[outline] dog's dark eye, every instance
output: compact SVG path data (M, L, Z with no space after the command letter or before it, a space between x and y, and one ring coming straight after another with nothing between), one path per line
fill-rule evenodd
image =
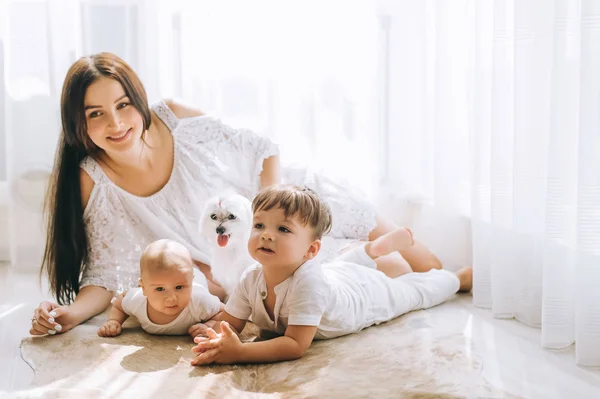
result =
M210 217L212 220L216 220L217 219L217 215L215 214L211 214Z
M233 220L237 218L236 217L234 214L229 214L228 218L229 220Z

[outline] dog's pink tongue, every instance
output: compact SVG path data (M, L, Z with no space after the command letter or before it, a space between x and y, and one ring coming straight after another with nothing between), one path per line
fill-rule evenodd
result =
M219 246L222 247L226 246L228 242L229 236L227 235L218 235L217 240Z

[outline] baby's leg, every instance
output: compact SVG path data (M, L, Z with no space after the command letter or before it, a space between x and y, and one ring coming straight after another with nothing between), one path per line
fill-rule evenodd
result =
M410 247L414 244L412 233L409 228L399 228L380 236L374 240L369 242L364 246L367 253L373 260L383 256L390 254L396 251L401 251Z

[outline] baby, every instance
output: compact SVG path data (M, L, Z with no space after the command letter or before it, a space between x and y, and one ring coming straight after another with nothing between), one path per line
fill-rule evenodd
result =
M189 251L181 244L168 240L160 240L152 243L143 251L140 261L140 288L133 289L118 296L113 305L107 320L98 330L98 335L104 337L113 337L120 334L123 322L131 315L136 317L145 331L151 334L172 335L184 335L188 333L194 337L207 327L199 322L208 320L223 309L223 305L217 297L210 294L207 288L194 282L193 262Z
M328 206L310 189L292 186L272 186L259 193L253 202L253 227L248 244L249 253L257 263L246 270L222 312L213 318L222 322L204 331L206 337L195 337L196 346L192 350L199 354L191 361L192 365L283 361L301 358L314 339L327 339L357 332L372 325L388 321L405 313L438 305L460 290L468 292L471 288L472 268L464 268L455 273L434 269L424 273L398 273L404 266L404 261L397 251L405 249L413 244L412 233L407 229L397 229L350 251L324 267L313 260L320 250L322 236L331 229L331 213ZM262 329L282 335L269 341L241 343L238 335L249 319Z

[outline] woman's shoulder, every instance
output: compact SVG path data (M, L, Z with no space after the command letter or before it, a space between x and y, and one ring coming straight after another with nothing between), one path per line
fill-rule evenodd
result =
M79 163L80 171L79 175L80 183L80 190L83 209L85 209L91 198L94 187L104 181L104 174L99 164L91 156L87 156Z
M205 116L205 113L197 107L178 99L172 99L168 98L162 100L165 105L169 108L178 119L183 119L193 117L201 116Z
M86 171L82 168L80 168L80 188L82 204L82 208L85 209L89 201L93 188L95 184L94 181Z
M114 205L119 203L113 197L119 193L111 188L110 181L98 162L94 158L87 156L80 164L79 179L80 187L79 187L84 218L86 218L90 215L97 214L99 210L103 210L103 213L109 214L115 211Z
M168 99L163 99L152 104L151 108L154 113L167 127L175 136L185 140L186 136L191 139L196 138L200 135L215 130L210 122L214 119L209 117L201 110L197 107L184 102L180 100Z

